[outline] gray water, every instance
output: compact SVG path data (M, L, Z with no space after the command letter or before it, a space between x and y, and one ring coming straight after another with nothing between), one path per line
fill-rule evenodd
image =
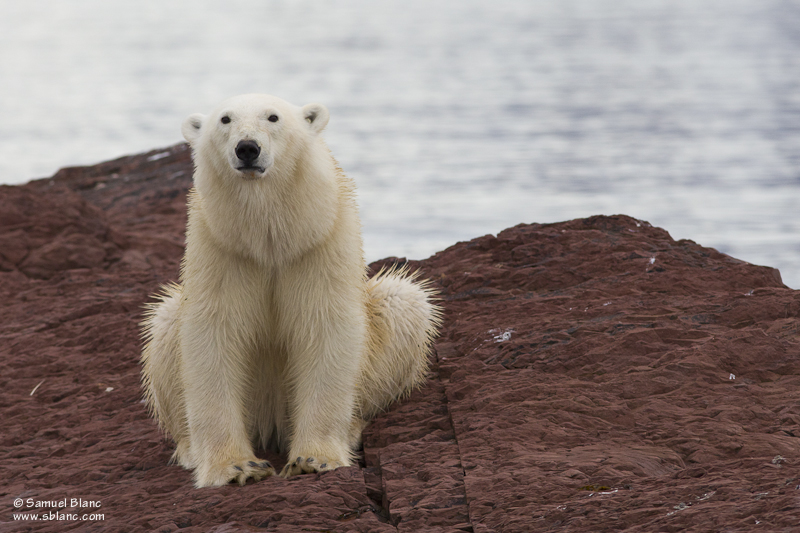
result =
M786 284L800 289L800 0L733 0L383 1L352 0L120 1L0 1L0 183L19 183L53 174L60 166L88 164L179 142L181 120L193 112L207 112L224 97L246 92L268 92L300 105L314 101L328 105L332 117L325 136L345 171L357 181L368 260L392 255L423 258L451 244L523 222L553 222L599 214L625 213L665 228L676 238L688 238L751 262L779 268Z

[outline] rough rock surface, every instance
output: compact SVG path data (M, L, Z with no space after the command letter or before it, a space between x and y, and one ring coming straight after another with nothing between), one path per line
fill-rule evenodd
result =
M192 488L190 473L167 463L172 449L142 406L139 377L141 307L160 284L176 278L183 245L186 194L192 178L188 148L179 146L84 168L65 169L48 179L0 191L0 531L408 531L794 531L800 521L800 292L786 288L774 269L750 265L625 216L599 217L545 225L522 225L456 245L424 261L411 261L441 287L446 318L428 385L377 418L366 430L361 464L328 473L202 490ZM72 521L14 520L14 511L102 514L103 520ZM73 508L71 498L100 502L100 509ZM27 503L66 500L58 509L29 508ZM285 458L262 455L282 465Z

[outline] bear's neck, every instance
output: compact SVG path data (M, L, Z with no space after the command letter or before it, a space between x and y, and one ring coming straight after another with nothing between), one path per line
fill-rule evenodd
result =
M229 253L242 255L267 266L279 266L288 264L325 239L334 226L342 205L342 180L346 180L330 155L326 158L302 158L294 168L287 169L273 168L265 178L249 181L232 174L221 176L217 171L207 176L203 167L198 165L196 184L196 197L191 211L196 211L217 243Z

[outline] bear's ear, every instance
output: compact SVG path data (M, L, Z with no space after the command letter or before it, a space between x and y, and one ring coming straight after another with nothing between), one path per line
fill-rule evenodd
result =
M206 118L203 114L195 113L186 118L183 123L181 128L183 136L189 144L193 146L194 142L200 137L202 126Z
M302 109L303 117L309 124L311 130L316 133L321 132L326 126L329 120L329 113L327 109L324 105L316 103L306 104Z

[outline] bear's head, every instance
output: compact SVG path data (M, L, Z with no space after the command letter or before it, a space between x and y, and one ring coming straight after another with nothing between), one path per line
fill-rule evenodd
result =
M329 113L325 106L318 104L309 104L300 108L272 95L247 94L227 99L211 115L193 114L186 118L182 126L183 135L193 149L196 164L199 168L210 165L214 173L224 179L245 180L258 180L267 176L278 177L293 172L298 161L328 123Z

